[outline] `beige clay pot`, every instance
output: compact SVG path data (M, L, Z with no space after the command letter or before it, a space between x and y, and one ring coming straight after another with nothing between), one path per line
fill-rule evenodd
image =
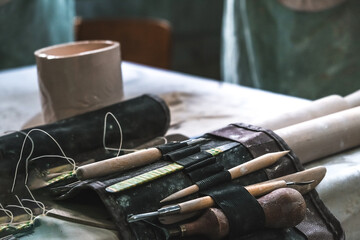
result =
M123 97L123 88L121 72L121 66L120 47L118 42L108 41L83 41L57 45L37 50L35 53L38 75L38 79L41 96L42 110L45 123L50 123L62 119L110 105L120 101Z

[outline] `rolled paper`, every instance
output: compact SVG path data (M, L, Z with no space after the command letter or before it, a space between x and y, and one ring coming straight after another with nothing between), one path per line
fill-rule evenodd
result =
M305 163L343 151L360 145L360 106L342 111L322 117L311 120L276 130L275 131L289 146L299 158L302 163Z

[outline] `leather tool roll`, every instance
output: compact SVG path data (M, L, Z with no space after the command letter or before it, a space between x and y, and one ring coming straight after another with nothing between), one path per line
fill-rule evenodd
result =
M132 148L157 137L165 134L169 126L170 120L170 115L168 107L162 99L152 95L144 95L125 101L94 111L72 117L50 124L36 127L49 133L59 144L67 156L72 158L78 163L91 159L100 160L115 156L118 152L105 150L103 144L104 122L105 115L109 112L113 114L121 125L123 137L123 148ZM32 128L21 131L24 133L16 132L6 135L0 137L0 200L10 191L16 165L20 155L20 152L25 136ZM45 155L62 155L56 144L47 136L43 133L36 131L29 134L34 143L34 151L31 157L35 157ZM120 136L119 129L114 119L110 115L107 119L105 143L107 147L118 148L120 143ZM20 181L24 175L25 167L24 163L31 149L29 138L26 142L21 163L19 169L18 183L15 187L23 187L24 181ZM56 158L38 159L32 163L38 167L43 168L49 168L56 164L65 164L67 160Z
M69 199L81 192L82 199L87 200L86 193L93 196L95 191L107 209L118 229L121 239L166 239L166 235L163 230L165 226L160 223L155 217L148 221L140 221L129 224L126 220L128 215L154 211L161 207L160 200L177 191L193 184L196 180L192 179L187 169L170 174L163 177L127 190L115 193L106 192L105 188L111 185L168 164L171 161L160 160L152 164L102 178L84 181L75 185L54 188L53 192L58 194L60 199ZM224 169L228 169L262 155L271 152L290 150L286 143L270 130L243 124L233 124L203 136L212 140L200 144L200 149L205 150L234 141L241 143L215 156L216 163L223 165ZM326 239L333 240L344 239L344 233L339 222L329 211L319 198L316 191L312 190L304 196L307 207L305 219L295 227L284 229L271 229L261 228L246 234L241 238L254 240L265 239L270 240L289 239L307 239L311 240ZM245 186L304 170L298 158L291 152L280 159L273 165L265 169L260 170L234 180L233 183ZM201 193L189 196L178 201L182 202L200 196ZM183 239L206 239L197 236L192 238L188 237ZM213 161L209 161L209 166L213 164Z

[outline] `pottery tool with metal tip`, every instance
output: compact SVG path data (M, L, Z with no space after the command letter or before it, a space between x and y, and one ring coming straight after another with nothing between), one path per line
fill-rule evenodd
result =
M314 189L321 182L324 177L326 173L326 168L321 166L320 166L291 174L287 175L274 179L263 182L250 185L246 187L255 191L260 188L263 189L267 187L271 187L273 182L277 182L275 185L279 184L280 186L283 185L283 181L288 182L287 188L292 188L298 191L302 194L305 194L310 191ZM172 224L189 218L195 215L192 212L192 215L188 214L182 214L165 216L160 218L159 219L162 224ZM298 184L296 185L292 185L291 182L304 182L309 184L303 185ZM279 180L283 180L280 183Z
M302 182L313 181L312 183L305 185L291 185L287 187L293 188L300 192L300 193L304 194L314 189L322 180L325 177L326 173L326 168L322 166L318 166L308 169L302 171L287 175L274 179L263 182L263 184L267 183L276 182L280 180L283 180L289 182ZM249 185L248 187L256 186L258 184L252 184L254 185Z
M268 153L242 164L241 164L226 171L225 174L222 172L207 179L217 179L216 182L212 181L209 187L229 181L259 170L274 164L277 160L286 155L290 151L282 151L280 152ZM184 197L197 192L201 189L197 184L194 184L177 192L170 195L164 199L159 202L171 201L177 199ZM220 177L215 177L218 175ZM208 187L204 188L207 189Z
M182 214L189 213L204 209L209 208L215 205L214 200L209 196L205 196L177 204L161 208L156 211L152 212L134 215L130 215L128 218L128 222L135 222L141 220L147 219L153 217L157 217L170 215L175 214ZM312 182L287 182L283 180L275 181L269 183L259 183L250 187L244 187L248 192L255 197L259 196L264 195L272 191L277 189L286 187L290 185L298 185L309 184Z
M160 159L166 152L156 147L152 148L141 150L131 153L117 157L112 158L100 161L79 167L76 172L77 177L81 180L91 179L92 178L104 176L113 173L123 171L137 167L152 163ZM194 145L208 140L205 138L199 138L197 139L192 139L180 142L173 143L169 143L166 147L167 151L172 151L188 146Z
M156 169L142 174L123 181L119 182L108 187L106 189L107 192L116 193L133 187L139 185L149 182L164 176L175 172L183 169L185 167L177 163L172 163ZM212 148L199 153L199 154L203 154L205 152L209 154L209 156L213 156L217 155L240 144L236 142L231 143L226 144L213 148Z

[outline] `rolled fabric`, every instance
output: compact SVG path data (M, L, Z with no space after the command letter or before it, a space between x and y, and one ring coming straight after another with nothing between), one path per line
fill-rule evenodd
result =
M111 157L116 155L117 151L109 151L104 148L103 143L104 125L105 115L109 112L113 114L121 125L123 145L124 148L132 148L148 141L156 137L164 135L169 127L170 119L169 109L162 99L151 95L145 95L125 101L94 111L72 117L50 124L37 127L51 135L60 145L67 157L71 157L77 162L82 162L91 159L99 160ZM15 168L20 155L21 148L26 134L34 128L29 128L20 132L16 132L6 135L0 137L0 197L10 191L11 185L15 172ZM44 155L63 155L58 147L46 134L36 131L29 134L34 144L34 150L31 157L36 157ZM106 125L106 134L105 141L106 145L114 148L119 147L120 139L120 135L117 124L113 119L109 118ZM25 168L24 163L31 150L31 143L29 139L25 143L21 164L19 166L19 178L24 177ZM47 159L47 161L40 159L36 161L36 166L42 168L50 168L60 161L63 164L67 162L63 159ZM19 180L17 187L25 184Z

